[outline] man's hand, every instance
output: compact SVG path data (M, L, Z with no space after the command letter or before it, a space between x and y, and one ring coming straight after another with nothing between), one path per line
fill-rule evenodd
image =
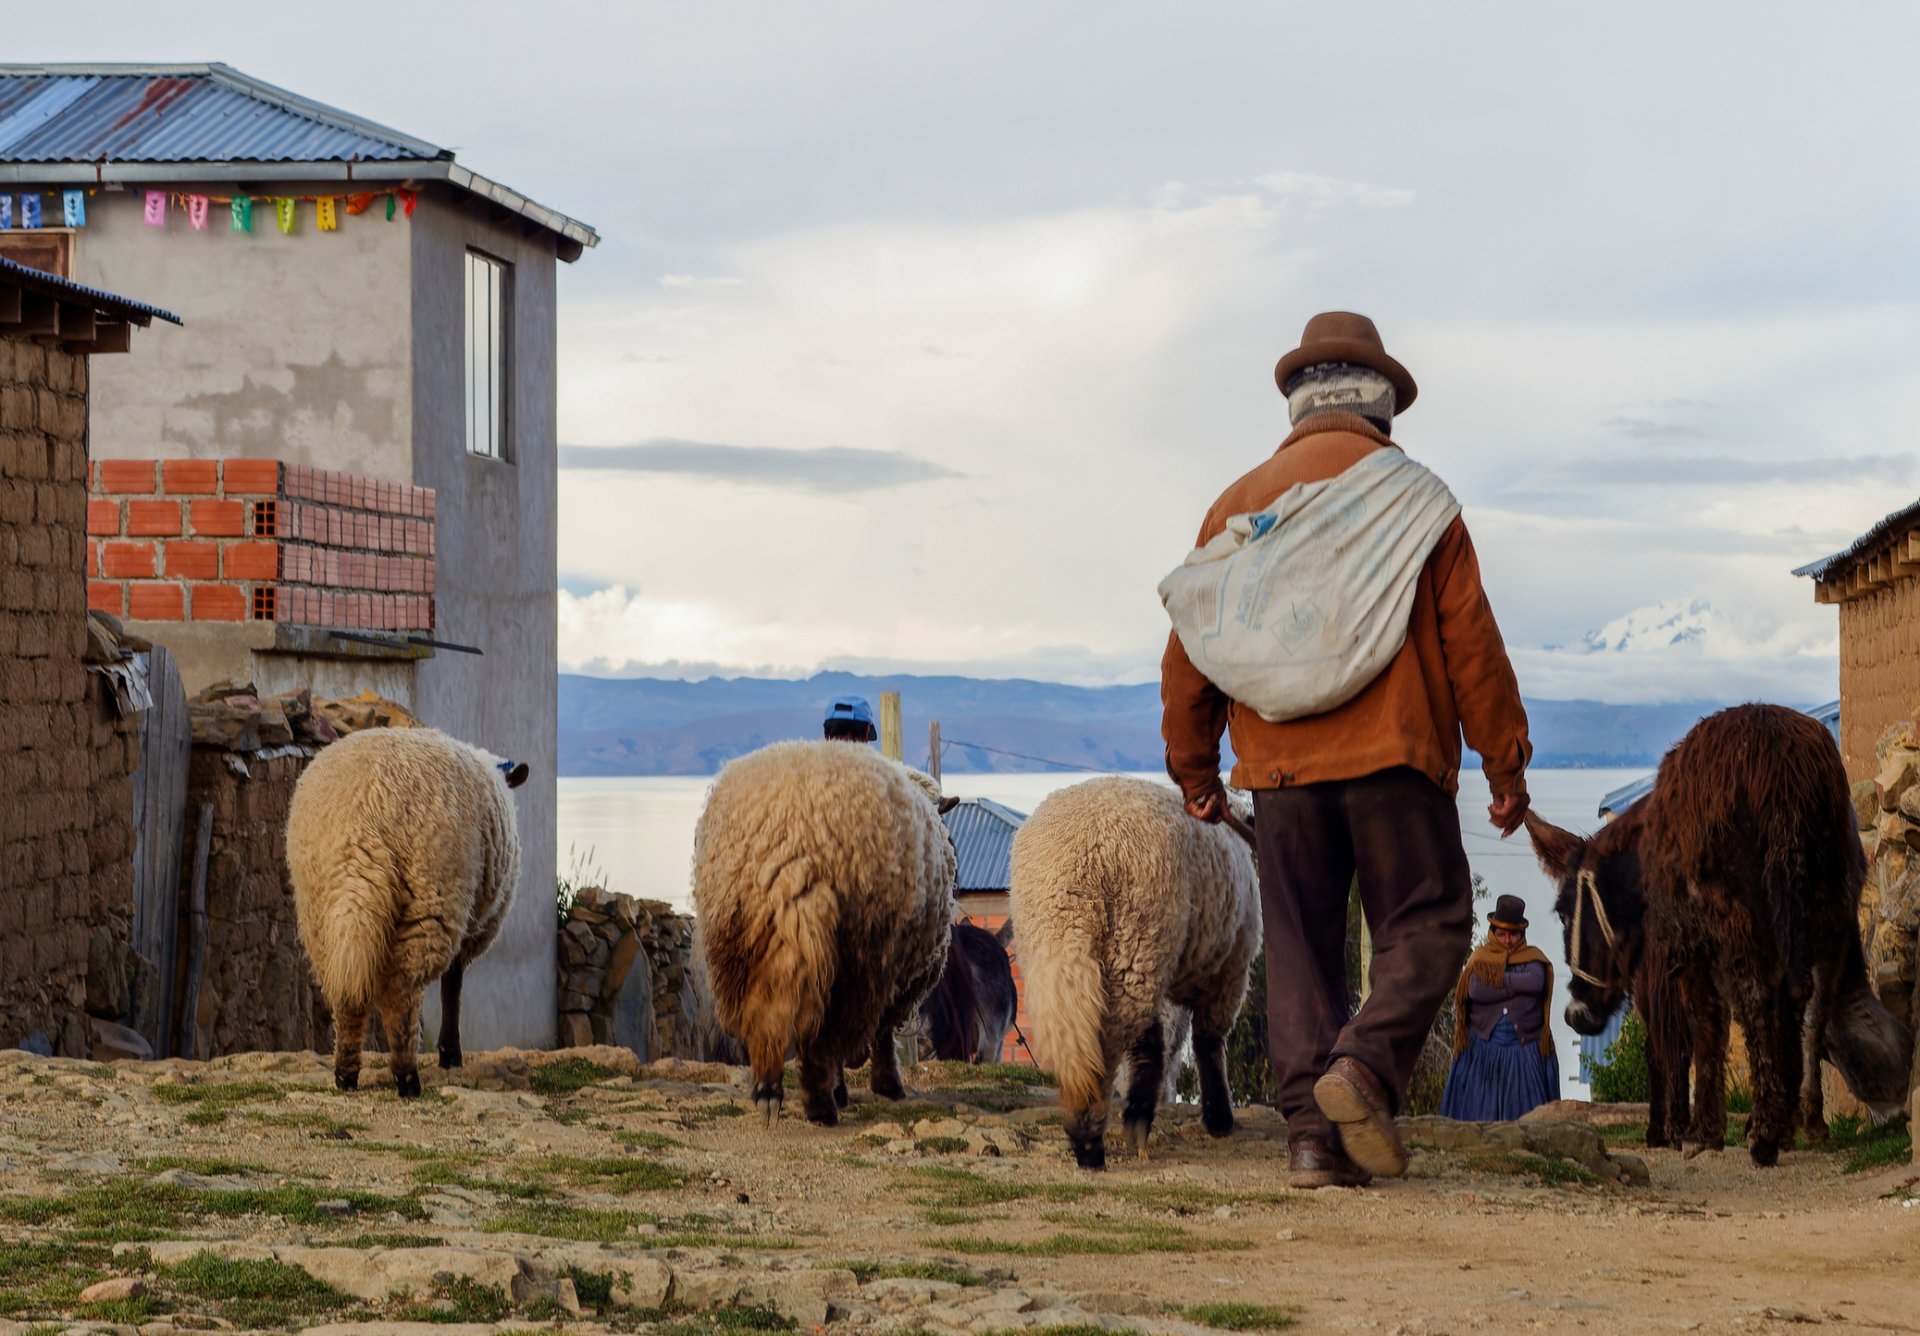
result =
M1529 806L1529 797L1524 793L1496 796L1488 809L1492 826L1500 830L1502 839L1510 836L1521 826Z
M1223 820L1227 810L1224 790L1216 781L1210 789L1185 798L1185 809L1192 818L1207 824L1216 824Z

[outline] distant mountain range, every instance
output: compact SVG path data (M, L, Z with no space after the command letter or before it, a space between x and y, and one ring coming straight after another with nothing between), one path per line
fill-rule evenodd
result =
M1056 770L1052 762L1103 770L1158 771L1163 767L1158 684L1091 688L1015 679L994 680L949 676L869 676L825 672L803 680L741 678L694 681L642 678L611 679L562 674L559 680L559 768L562 775L701 775L713 773L727 761L775 740L818 736L821 710L834 695L857 692L877 705L881 690L901 691L907 760L923 767L927 762L929 720L940 720L944 744L943 768L958 773ZM1716 702L1622 707L1584 701L1528 701L1536 766L1563 768L1650 765Z

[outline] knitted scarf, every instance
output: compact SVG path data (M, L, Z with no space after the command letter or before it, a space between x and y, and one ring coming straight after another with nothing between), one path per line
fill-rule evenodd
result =
M1470 1034L1468 987L1475 975L1491 987L1504 987L1506 972L1511 967L1534 963L1542 964L1546 972L1545 986L1541 997L1542 1019L1540 1050L1544 1056L1554 1052L1551 1034L1553 971L1548 957L1536 947L1523 943L1509 952L1490 938L1472 953L1456 989L1453 1052L1457 1055L1465 1051Z

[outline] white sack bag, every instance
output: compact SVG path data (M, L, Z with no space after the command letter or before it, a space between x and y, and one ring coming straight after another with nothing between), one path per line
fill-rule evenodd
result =
M1396 448L1380 448L1332 478L1293 486L1262 511L1232 517L1223 532L1191 554L1158 585L1162 601L1193 665L1226 695L1273 723L1324 713L1352 699L1383 671L1405 642L1416 582L1430 552L1461 508L1442 481Z

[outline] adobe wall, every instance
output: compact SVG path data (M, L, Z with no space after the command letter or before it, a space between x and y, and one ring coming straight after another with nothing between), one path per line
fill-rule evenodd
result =
M292 890L284 856L286 819L295 786L307 762L306 756L244 757L245 776L228 763L232 752L196 745L190 762L186 847L183 851L179 957L185 961L191 922L188 901L199 807L211 802L214 819L206 877L207 945L196 1021L199 1057L248 1051L327 1050L332 1044L325 1004L314 985L297 930Z
M1850 781L1873 778L1877 770L1876 747L1882 733L1894 722L1911 720L1920 704L1920 578L1905 577L1839 604L1840 669L1842 749Z
M82 663L87 643L86 526L88 359L25 341L0 338L0 796L0 1046L43 1035L58 1054L83 1057L88 1053L87 1011L116 1016L126 1005L132 886L132 773L136 748L133 720L119 717L100 681Z

